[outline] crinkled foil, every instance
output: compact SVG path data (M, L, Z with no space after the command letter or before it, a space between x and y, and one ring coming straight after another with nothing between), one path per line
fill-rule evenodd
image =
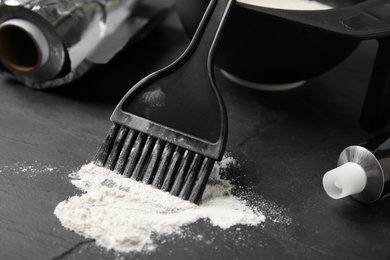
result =
M49 46L49 53L47 61L36 69L27 72L16 69L2 61L0 71L32 88L42 89L61 85L71 82L90 70L97 65L107 63L121 50L125 47L128 42L138 34L145 34L144 29L149 28L148 24L159 12L149 12L150 17L140 16L137 13L141 5L139 0L101 0L95 1L77 0L0 0L0 24L15 18L21 18L29 21L38 27L46 38Z

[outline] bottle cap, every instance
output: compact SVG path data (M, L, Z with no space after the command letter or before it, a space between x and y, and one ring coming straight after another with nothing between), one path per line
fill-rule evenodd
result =
M359 164L351 162L348 162L332 170L327 172L323 177L323 186L326 192L331 198L335 199L339 199L350 195L357 194L363 191L367 183L367 176L363 168Z

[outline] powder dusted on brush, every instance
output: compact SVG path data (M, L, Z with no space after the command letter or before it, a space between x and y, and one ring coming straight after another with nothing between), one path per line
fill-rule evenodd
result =
M91 164L85 165L77 172L71 174L73 184L84 192L82 195L72 197L58 204L54 212L61 222L63 226L87 238L94 238L97 244L108 249L113 249L119 252L142 251L148 251L156 249L152 238L161 235L179 234L185 231L183 227L200 219L206 219L214 226L224 229L237 225L257 225L265 221L265 216L258 210L248 206L245 202L231 194L232 186L229 182L220 178L219 173L222 167L226 168L228 164L234 161L230 158L225 158L221 163L216 165L213 170L207 186L200 206L185 201L160 190L117 174L104 168Z

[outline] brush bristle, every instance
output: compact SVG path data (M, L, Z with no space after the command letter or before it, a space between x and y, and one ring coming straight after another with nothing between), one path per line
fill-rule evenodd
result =
M113 124L93 161L97 165L111 170L117 173L153 186L180 198L196 204L200 203L208 179L214 164L215 160L158 139L117 124Z

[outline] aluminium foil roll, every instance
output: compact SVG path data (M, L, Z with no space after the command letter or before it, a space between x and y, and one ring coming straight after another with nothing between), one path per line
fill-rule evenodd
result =
M110 61L118 52L124 48L131 38L141 32L148 22L152 17L137 17L137 11L140 7L140 0L23 0L0 0L0 72L21 82L30 87L40 89L58 86L68 83L78 78L99 64L104 64Z

